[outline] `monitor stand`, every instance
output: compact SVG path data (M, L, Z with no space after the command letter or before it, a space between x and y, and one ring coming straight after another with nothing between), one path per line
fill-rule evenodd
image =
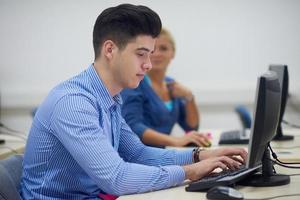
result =
M266 149L263 156L262 163L262 172L260 173L251 175L245 179L244 179L237 184L245 186L264 187L275 186L285 185L290 183L290 177L287 175L280 174L276 174L276 173L273 167L273 164L270 158L270 152L268 148L266 148Z
M281 124L279 124L277 128L276 134L273 139L275 141L282 141L293 140L294 138L294 136L290 135L283 135L282 128Z

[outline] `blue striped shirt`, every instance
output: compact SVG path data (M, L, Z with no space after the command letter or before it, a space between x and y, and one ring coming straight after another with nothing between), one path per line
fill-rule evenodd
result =
M185 177L184 170L180 165L192 163L192 150L181 151L160 149L145 146L130 129L121 115L121 108L122 100L119 94L112 97L91 64L88 69L73 78L60 84L51 91L36 113L28 138L24 155L23 172L21 183L21 194L24 199L98 199L97 195L102 192L119 196L124 194L139 193L166 188L182 183Z

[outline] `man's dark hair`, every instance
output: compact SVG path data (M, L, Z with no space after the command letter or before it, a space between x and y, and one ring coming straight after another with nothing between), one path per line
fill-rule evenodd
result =
M161 30L161 22L160 18L156 12L145 6L137 5L126 4L122 4L115 7L111 7L104 10L98 17L95 23L93 33L93 44L95 56L95 60L99 56L103 42L108 39L113 41L120 49L125 48L129 41L140 35L148 35L154 38L158 36Z

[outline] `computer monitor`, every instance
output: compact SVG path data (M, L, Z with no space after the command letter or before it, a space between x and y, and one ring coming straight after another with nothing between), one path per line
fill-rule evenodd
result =
M242 185L261 186L272 186L288 184L290 180L289 176L274 173L273 164L270 158L270 152L268 146L270 142L275 135L280 115L281 95L281 89L278 77L276 73L268 70L268 72L259 77L257 85L254 112L254 121L251 128L250 139L248 147L248 159L246 163L248 168L252 168L257 166L262 165L261 173L254 174L249 177L245 179L241 182Z
M283 135L282 127L282 123L284 112L285 114L285 109L287 102L288 96L289 80L288 69L287 65L270 65L269 68L269 70L276 72L278 76L280 85L281 87L281 103L279 121L275 137L272 139L278 141L292 140L295 138L291 135Z
M271 71L269 71L258 78L254 106L254 120L251 126L251 130L248 148L248 158L246 162L246 167L241 169L238 173L233 173L232 175L222 176L216 179L213 175L212 180L206 179L202 183L201 179L198 181L190 183L188 187L186 187L186 191L201 191L215 186L224 185L232 185L237 184L249 186L272 186L288 184L290 181L290 177L286 175L276 174L273 168L273 163L270 157L269 144L275 135L280 113L281 93L280 85L277 74Z

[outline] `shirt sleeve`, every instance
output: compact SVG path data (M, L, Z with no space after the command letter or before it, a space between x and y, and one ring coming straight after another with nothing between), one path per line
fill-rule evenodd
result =
M179 184L183 181L185 176L183 168L175 165L167 166L150 166L137 163L129 163L128 160L142 160L137 158L142 156L125 156L125 158L132 158L123 160L118 153L112 146L109 140L104 134L105 130L100 126L101 116L98 107L89 98L78 95L71 95L63 98L57 103L53 111L50 128L53 133L63 145L70 154L88 175L99 187L103 191L107 193L120 196L126 194L138 193L170 187ZM137 153L134 148L133 154Z
M138 138L142 138L145 131L148 127L144 122L145 121L143 111L145 98L140 88L136 88L138 89L127 89L122 92L122 97L124 101L122 108L122 115L125 119L127 124L131 127L132 131L140 137Z
M120 154L126 161L131 162L154 166L180 165L192 164L192 149L181 150L169 149L165 149L147 146L143 144L137 136L131 131L129 126L123 120L122 125L120 139L120 143L119 150Z

